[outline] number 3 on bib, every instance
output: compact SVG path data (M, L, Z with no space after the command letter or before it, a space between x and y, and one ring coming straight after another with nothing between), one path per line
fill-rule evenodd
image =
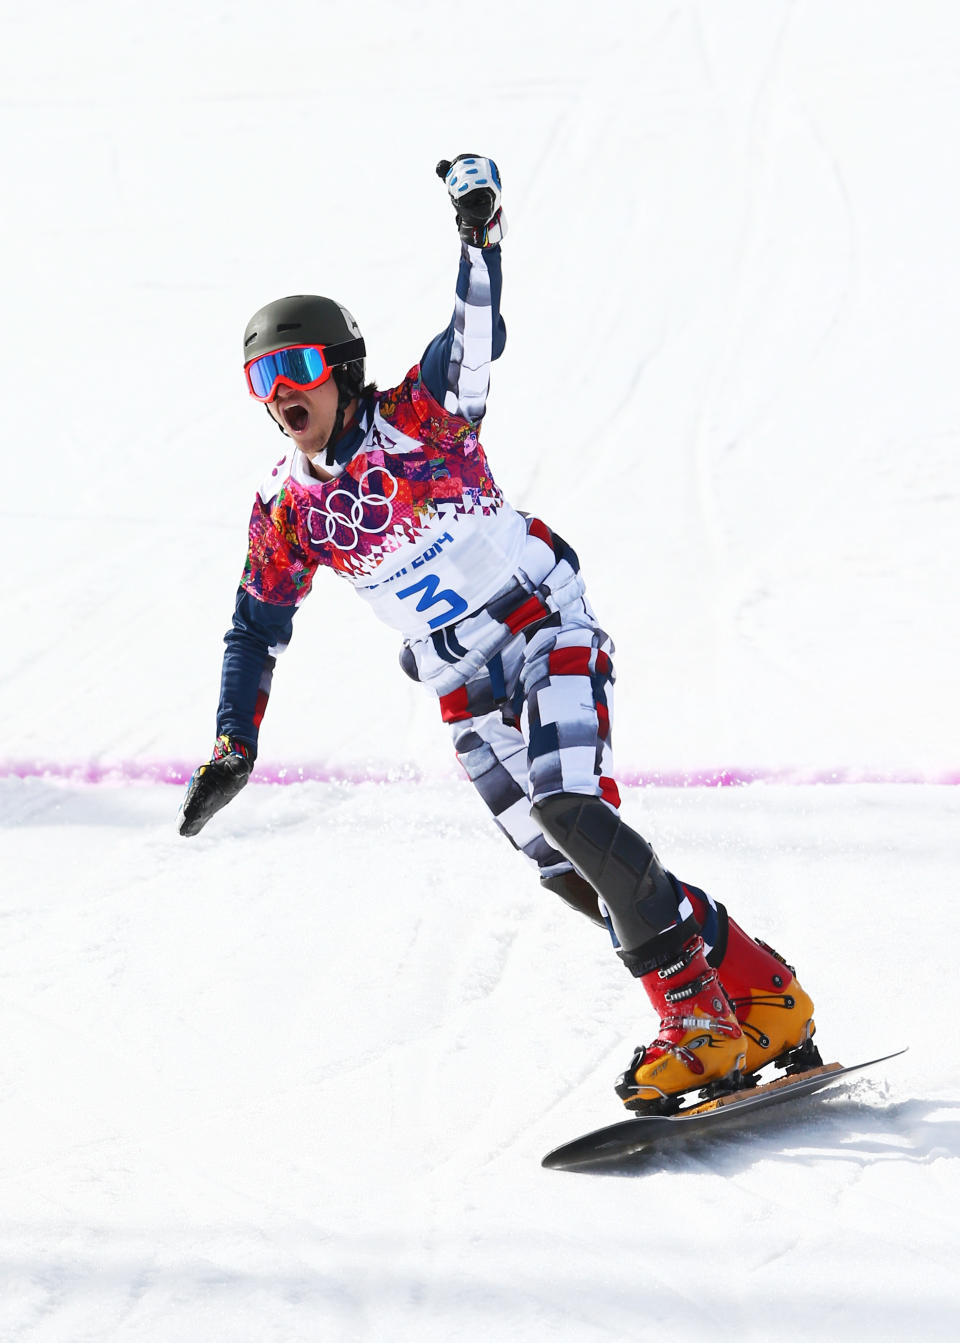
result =
M448 588L439 589L439 577L435 574L431 574L416 583L397 592L397 598L403 600L420 593L416 608L417 612L425 612L435 606L446 603L447 609L440 612L428 621L429 627L435 629L466 613L468 608L465 600L456 592Z

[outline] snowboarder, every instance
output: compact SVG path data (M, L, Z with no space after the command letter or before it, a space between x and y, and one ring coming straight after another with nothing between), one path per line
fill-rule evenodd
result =
M730 1087L787 1052L811 1052L812 1002L783 960L744 933L717 902L664 869L649 843L621 819L611 757L612 641L596 622L574 550L543 521L512 509L496 485L478 436L489 385L490 365L504 350L506 332L500 312L502 216L500 175L492 159L463 154L437 166L454 206L462 248L453 317L400 384L384 392L365 380L365 343L351 312L330 298L304 294L276 300L253 315L243 338L248 393L263 404L290 443L258 492L250 519L248 555L225 645L216 745L189 782L179 816L179 833L194 836L246 783L253 767L276 656L290 641L293 617L321 567L333 569L402 637L401 666L435 694L461 764L507 838L537 867L542 885L609 930L618 955L645 989L661 1020L654 1043L637 1051L616 1089L630 1110L670 1109L691 1089Z

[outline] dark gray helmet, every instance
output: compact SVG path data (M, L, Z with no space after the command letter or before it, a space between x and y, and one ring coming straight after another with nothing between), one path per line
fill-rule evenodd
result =
M259 356L291 346L316 344L323 347L329 365L338 368L344 365L344 377L337 376L338 383L348 382L351 390L359 391L365 381L365 344L356 320L346 308L331 298L314 295L294 295L275 300L259 310L248 322L244 335L244 365Z

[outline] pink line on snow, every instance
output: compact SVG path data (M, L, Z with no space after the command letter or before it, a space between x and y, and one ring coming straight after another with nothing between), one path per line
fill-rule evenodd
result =
M635 770L617 771L618 782L627 787L735 787L755 783L799 785L872 784L907 784L960 785L960 771L929 772L898 769L888 771L862 768L747 768L727 767L680 770ZM55 762L34 759L30 760L0 760L0 778L41 779L87 784L170 783L183 786L189 779L195 766L176 761ZM320 764L256 766L252 783L286 786L306 782L343 783L348 784L430 782L430 778L412 767L339 767ZM450 776L437 774L434 783L460 776L452 767Z
M0 778L45 779L87 784L166 783L185 786L196 767L196 763L148 761L77 762L71 763L34 760L0 761ZM312 781L357 784L369 782L382 783L421 779L422 775L413 770L364 768L340 769L319 765L256 767L250 782L275 785L286 785Z

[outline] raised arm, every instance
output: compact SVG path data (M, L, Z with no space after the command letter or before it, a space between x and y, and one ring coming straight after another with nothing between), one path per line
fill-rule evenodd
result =
M433 397L449 412L475 423L483 418L489 386L491 362L503 352L507 332L499 309L502 282L500 244L507 228L500 204L500 178L495 162L476 155L460 155L452 163L444 160L436 166L453 203L462 249L453 316L445 331L432 340L421 360L421 375Z

